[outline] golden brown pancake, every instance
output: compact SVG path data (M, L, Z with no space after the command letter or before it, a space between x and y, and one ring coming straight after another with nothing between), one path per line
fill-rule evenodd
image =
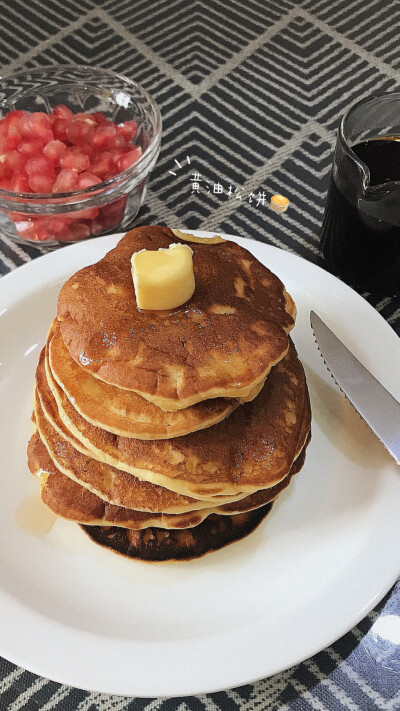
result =
M182 530L165 530L157 528L149 528L143 531L135 531L118 527L91 526L81 525L82 530L95 542L101 546L127 557L141 561L156 562L179 560L191 560L220 549L249 535L262 521L271 510L272 502L255 510L232 516L223 516L212 514L196 527Z
M183 513L234 501L235 497L216 497L200 501L190 497L183 496L159 486L143 481L128 473L103 463L91 457L89 452L75 439L76 447L71 443L72 437L59 419L57 429L53 425L53 420L48 419L44 414L40 400L36 391L34 404L37 428L51 458L60 471L107 502L120 506L147 512ZM244 498L245 494L238 494L236 500Z
M310 427L309 397L303 369L292 343L288 353L272 370L260 394L252 401L235 410L226 420L212 427L182 437L158 441L145 441L121 437L93 426L80 416L62 392L59 414L69 437L71 432L83 449L100 462L132 474L139 479L170 490L187 497L209 500L217 495L231 496L251 493L261 488L269 488L287 476L295 458L303 446L304 417L308 418L306 434ZM41 358L37 373L38 392L44 409L55 421L57 413L49 413L53 399L48 387Z
M102 381L135 392L164 410L175 411L214 397L247 397L250 390L263 381L271 369L288 351L288 333L294 325L295 306L280 280L245 249L234 242L192 243L196 287L193 297L186 303L172 311L140 311L136 305L130 262L132 254L143 249L156 250L180 241L168 227L138 227L130 232L98 263L80 270L66 282L59 294L57 314L61 325L62 338L72 357L80 366Z
M103 382L93 376L77 364L71 357L61 338L59 325L57 320L49 332L48 345L48 362L53 380L48 378L55 400L60 401L60 387L64 391L72 405L84 419L96 426L121 436L143 439L163 439L182 436L191 432L206 428L223 420L239 405L239 401L232 398L217 398L205 401L176 412L166 412L134 392L121 389ZM260 391L262 384L255 388L254 397Z
M138 530L152 526L160 528L187 528L197 525L208 516L214 513L230 515L252 510L273 501L290 482L292 476L300 471L304 463L305 455L305 447L295 462L288 477L282 482L271 489L258 492L247 497L238 502L199 511L180 514L147 513L113 505L106 502L62 473L57 469L40 437L36 431L32 436L28 446L28 464L31 471L41 482L41 498L54 514L70 520L91 525L114 525Z

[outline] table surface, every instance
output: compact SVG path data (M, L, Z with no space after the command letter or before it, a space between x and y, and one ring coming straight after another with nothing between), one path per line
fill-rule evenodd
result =
M139 81L158 100L163 116L163 140L159 160L150 182L146 201L133 225L158 224L244 235L286 249L324 267L319 248L319 237L336 128L345 108L367 95L400 89L398 34L400 6L397 0L305 0L299 3L292 0L231 0L227 3L180 0L71 0L67 3L56 0L18 0L2 8L1 74L36 66L61 63L77 63L113 69ZM233 690L182 699L130 699L83 691L43 679L0 659L0 709L7 710L109 711L174 709L273 710L309 709L337 711L344 709L393 711L400 708L400 582L379 606L350 632L311 659L273 677ZM0 235L0 275L42 254L39 249L15 244ZM362 294L400 334L400 298L379 298ZM267 206L273 193L282 193L291 199L288 213L277 215ZM380 621L385 616L393 616L392 634L382 637Z

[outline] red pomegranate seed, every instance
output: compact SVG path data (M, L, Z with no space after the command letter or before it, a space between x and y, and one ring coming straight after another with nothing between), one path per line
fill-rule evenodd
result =
M10 190L17 192L30 193L31 189L29 183L27 174L21 173L15 173L12 178L10 182Z
M5 156L2 156L3 160L4 161L0 162L0 181L3 180L9 180L10 178L10 173L6 166L5 165L4 160Z
M137 123L133 120L131 121L127 121L122 123L117 126L117 133L125 138L126 142L130 142L136 134L137 128Z
M6 150L13 150L17 148L19 143L21 139L21 135L16 125L10 125L8 128L6 144Z
M11 150L13 151L9 151L5 154L4 163L5 168L11 172L22 170L27 159L16 150Z
M85 112L77 112L74 116L75 119L80 119L85 120L89 122L94 126L96 123L96 119L95 119L93 114Z
M140 147L136 147L135 149L129 152L124 154L119 158L117 163L118 167L121 172L125 170L135 163L142 155L142 150Z
M94 149L99 151L114 147L115 145L115 140L117 133L116 127L113 125L105 125L97 128L93 134L91 142Z
M79 175L77 183L77 189L85 189L97 184L101 182L101 179L95 175L91 174L87 172L84 172Z
M124 216L127 197L126 196L122 196L109 205L104 206L100 208L99 220L100 218L104 229L109 229L115 226L121 222Z
M101 153L95 153L90 164L90 173L91 173L102 178L108 173L111 172L113 163L111 154L107 152Z
M43 154L48 157L55 166L59 166L61 157L67 152L67 146L61 140L54 139L44 146L43 150Z
M18 234L21 237L28 240L34 240L36 233L34 222L31 220L23 220L15 222L15 227Z
M111 149L109 152L112 158L113 167L118 168L118 161L121 156L128 151L129 151L129 147L125 146L124 147L116 148Z
M49 231L51 234L58 235L62 233L67 231L70 223L68 219L61 217L55 217L50 219L49 224Z
M100 216L91 222L91 233L94 234L98 234L107 228L103 227L103 223Z
M32 191L36 193L51 193L53 188L54 179L43 174L34 173L29 176L29 185Z
M21 154L27 158L42 154L44 144L42 140L38 139L33 139L31 140L25 140L20 142L18 146L18 150Z
M49 239L48 223L47 219L40 220L40 218L35 220L35 241L45 241Z
M56 106L53 110L52 115L58 119L65 119L69 121L73 119L74 115L71 109L64 105L61 104Z
M101 125L105 125L109 124L109 120L107 118L103 113L100 112L96 112L92 114L93 118L99 126Z
M28 112L21 110L13 110L9 112L8 112L3 121L9 125L14 124L16 124L20 118L28 113Z
M35 112L31 114L26 114L21 117L18 122L18 129L22 137L29 139L36 138L42 139L43 143L47 143L53 139L53 133L49 116L41 112Z
M83 222L75 222L70 224L67 234L63 237L58 238L67 241L74 241L84 239L89 236L91 230L89 226Z
M69 124L66 129L66 136L71 143L77 146L86 143L91 140L96 124L96 123L93 119L85 118L74 118Z
M89 156L79 150L79 148L73 148L67 150L60 158L60 164L62 168L67 168L76 171L78 174L88 169L90 165L90 161Z
M26 163L25 166L25 171L30 175L38 173L43 174L47 177L55 177L54 168L53 164L48 157L43 155L31 157Z
M58 175L52 189L53 193L61 193L68 192L72 191L76 189L78 176L75 170L68 169L62 169Z
M67 128L71 122L69 120L61 118L57 118L53 123L52 127L54 139L60 140L61 141L65 141L67 138Z

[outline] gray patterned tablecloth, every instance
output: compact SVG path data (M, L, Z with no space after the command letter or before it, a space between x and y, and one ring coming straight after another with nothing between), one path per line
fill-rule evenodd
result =
M289 250L324 267L319 248L319 236L336 126L345 108L364 96L400 88L400 0L228 0L221 2L178 0L13 0L1 3L0 58L3 75L22 68L59 63L88 64L112 69L139 80L156 98L162 111L164 125L162 151L150 183L146 202L134 224L156 223L245 235ZM164 700L128 699L84 691L57 684L18 668L4 659L0 663L0 711L65 711L186 710L195 711L276 710L355 711L400 709L400 584L354 629L318 655L293 668L252 685L203 696ZM4 274L41 254L38 248L16 245L0 235L0 273ZM400 298L379 299L363 294L399 334L400 330ZM290 197L291 207L285 215L277 215L268 208L269 197L278 191ZM392 626L380 624L384 616L391 616Z

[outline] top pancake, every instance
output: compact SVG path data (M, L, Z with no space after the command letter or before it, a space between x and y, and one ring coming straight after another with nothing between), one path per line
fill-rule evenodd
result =
M107 383L136 392L165 411L175 411L209 398L222 397L246 397L248 391L264 380L273 365L280 361L288 350L288 333L294 325L295 308L281 281L246 250L233 242L192 243L196 288L193 296L187 303L171 311L142 311L137 308L130 264L132 254L143 249L156 250L181 241L169 228L153 226L136 228L130 232L99 262L78 272L66 282L59 295L57 316L61 324L62 338L72 358L93 375Z

